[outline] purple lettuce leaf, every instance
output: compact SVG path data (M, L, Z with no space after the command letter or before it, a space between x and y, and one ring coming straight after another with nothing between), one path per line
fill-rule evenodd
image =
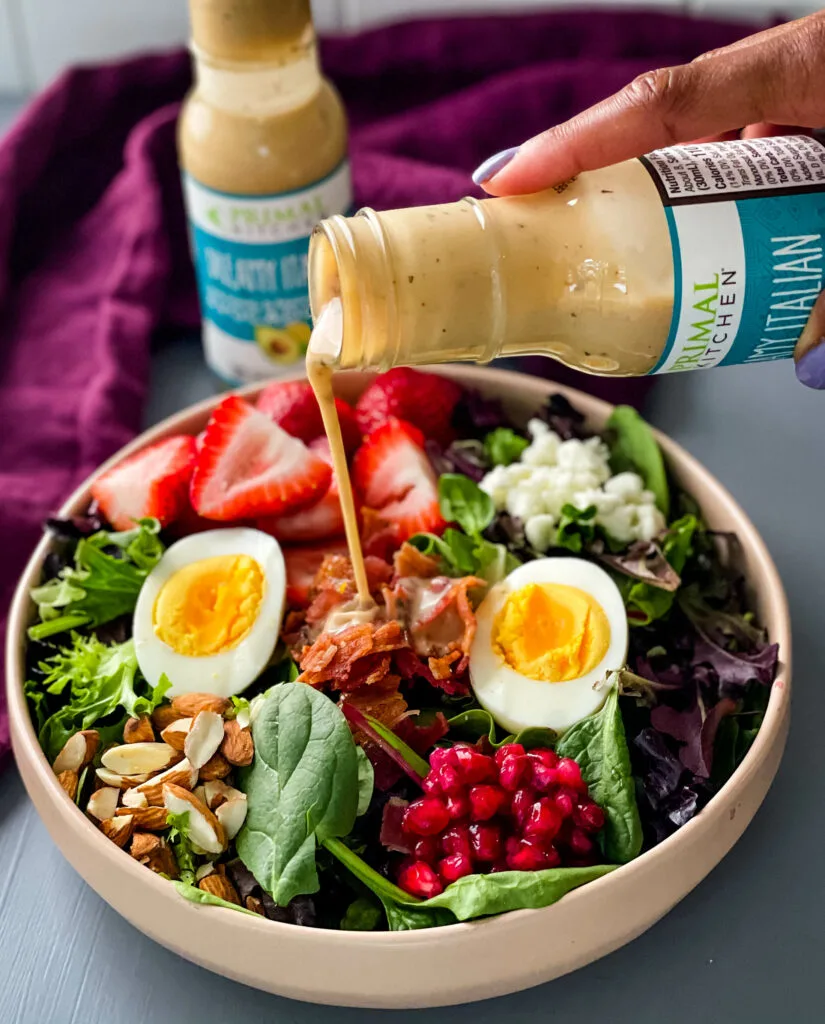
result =
M683 766L695 776L702 779L710 779L716 735L720 721L726 716L735 712L738 706L737 702L725 697L706 711L697 695L689 707L681 710L662 703L651 711L651 724L659 732L665 734L682 744L677 755Z
M593 436L593 432L585 426L585 416L573 407L569 401L559 392L550 396L545 406L539 414L539 418L546 422L550 428L564 440L575 438L584 439Z

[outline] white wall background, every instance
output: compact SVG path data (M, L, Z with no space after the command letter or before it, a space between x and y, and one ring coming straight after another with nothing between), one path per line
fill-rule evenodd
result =
M0 0L0 93L27 92L42 86L70 63L102 60L143 49L168 47L183 43L187 36L187 0ZM346 31L399 18L433 13L493 11L574 6L646 6L747 19L760 19L776 13L794 17L820 8L819 0L313 0L316 22L322 31Z

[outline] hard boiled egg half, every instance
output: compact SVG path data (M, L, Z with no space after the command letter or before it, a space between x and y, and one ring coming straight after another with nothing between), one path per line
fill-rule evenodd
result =
M270 659L278 639L284 608L286 581L284 560L279 544L268 535L248 527L206 531L186 537L170 546L145 580L135 608L133 630L136 654L141 672L153 687L165 672L172 683L171 696L191 691L209 692L225 697L239 693L263 671Z
M478 700L500 726L514 733L529 727L547 727L561 732L600 708L608 694L603 684L608 672L624 667L628 648L628 625L624 603L616 584L601 567L580 558L543 558L523 564L490 589L477 611L477 631L470 651L469 668L472 688Z

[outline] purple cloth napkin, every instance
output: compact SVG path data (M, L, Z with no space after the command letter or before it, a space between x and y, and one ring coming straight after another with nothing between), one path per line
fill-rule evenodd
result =
M0 640L5 632L5 612L14 584L39 535L41 520L58 507L85 476L138 431L147 384L151 346L171 331L198 326L196 294L187 248L174 143L175 119L191 75L187 54L176 52L68 72L33 102L0 145L0 551ZM379 208L454 200L471 191L470 172L486 155L515 144L601 98L650 67L681 62L747 34L746 26L643 13L600 12L429 20L388 27L323 43L323 64L343 94L351 119L351 147L357 203ZM639 383L603 382L566 372L544 360L530 367L621 401L639 397ZM0 757L8 748L8 721L0 694Z

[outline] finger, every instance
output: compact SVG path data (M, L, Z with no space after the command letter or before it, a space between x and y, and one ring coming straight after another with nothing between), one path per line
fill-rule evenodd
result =
M822 292L816 300L809 318L795 347L794 356L796 363L796 374L800 382L811 388L825 390L825 292Z
M741 137L747 139L768 137L790 135L805 135L810 134L809 129L803 128L798 126L773 124L764 122L747 126L742 130Z
M539 191L584 171L627 159L660 147L737 130L743 125L763 123L815 125L825 123L825 94L815 79L825 51L825 15L814 15L778 30L766 32L743 44L715 51L690 64L648 72L619 92L574 118L526 142L513 156L510 152L498 156L512 158L488 170L488 181L475 176L491 194L500 195Z

